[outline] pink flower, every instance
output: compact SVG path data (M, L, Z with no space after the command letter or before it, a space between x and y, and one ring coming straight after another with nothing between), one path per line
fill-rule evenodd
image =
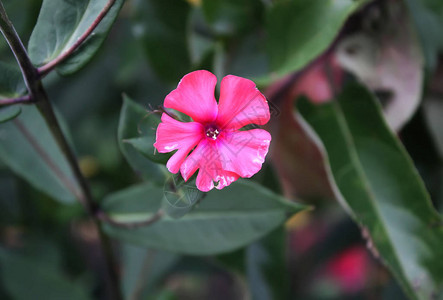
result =
M196 181L197 188L205 192L210 190L214 187L221 189L241 177L251 177L260 170L268 152L271 136L267 131L261 129L239 130L248 124L264 125L269 121L270 117L269 107L265 97L258 90L253 82L247 79L231 75L224 77L220 87L220 99L218 105L215 99L214 94L217 79L212 73L199 69L184 76L176 89L166 96L164 106L186 114L192 118L193 122L179 122L164 112L157 130L154 146L161 154L177 150L167 163L168 170L174 174L180 171L186 181L199 169Z

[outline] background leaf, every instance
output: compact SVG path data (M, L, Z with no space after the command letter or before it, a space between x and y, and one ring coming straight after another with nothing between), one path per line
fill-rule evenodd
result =
M6 291L16 300L37 299L57 300L61 299L76 300L91 299L81 282L72 280L63 271L61 266L59 253L52 247L43 248L38 244L33 250L27 251L13 249L0 248L0 271Z
M121 110L118 131L118 141L120 149L127 160L136 173L144 178L159 182L163 182L161 174L165 174L166 170L164 166L155 163L146 157L152 158L154 153L154 148L152 144L155 139L155 131L159 120L147 110L124 95L123 100L123 105ZM148 154L151 150L153 154ZM145 150L140 153L141 149ZM142 149L146 146L146 149Z
M166 252L161 252L130 244L124 244L122 249L123 259L122 269L123 274L122 289L126 300L127 299L137 299L141 297L144 299L154 292L157 286L166 274L172 267L178 263L180 256Z
M6 122L15 118L21 113L21 109L20 106L14 105L16 106L10 106L2 108L0 108L0 123L2 123Z
M21 115L11 122L0 124L0 159L17 174L25 179L36 188L46 193L55 199L67 203L75 201L75 194L79 192L79 188L71 172L68 164L40 114L35 106L23 106Z
M261 240L249 245L246 249L246 266L247 278L252 298L257 300L280 299L287 299L289 290L289 279L287 266L285 262L286 233L283 227L277 229Z
M28 50L30 58L35 65L40 66L50 62L71 47L93 22L109 0L78 0L74 1L64 0L44 0L41 9L38 19L29 41ZM65 61L57 67L59 73L65 75L74 73L85 65L99 49L108 33L120 9L123 4L124 0L116 0L109 12L83 44Z
M17 97L23 94L26 90L26 89L20 70L16 67L11 66L5 63L0 61L0 99ZM21 113L21 109L19 105L13 105L15 106L4 107L0 107L0 123L2 123L13 119Z
M0 98L12 98L17 97L24 94L26 90L26 87L24 83L22 75L18 67L12 66L6 63L0 61Z
M255 27L259 19L261 5L260 1L250 0L202 0L202 10L206 19L214 33L218 35L225 36L240 34Z
M368 2L365 0L312 0L308 1L304 0L294 0L290 1L277 1L268 12L267 24L268 40L266 46L267 46L271 69L281 76L301 69L328 48L336 36L346 20L351 14Z
M302 206L288 202L279 196L251 182L240 182L232 184L228 189L210 192L199 205L181 219L172 219L165 216L159 221L149 226L135 229L123 229L107 224L103 224L106 232L116 238L136 244L184 254L205 255L226 252L245 245L265 235L283 223L288 212L296 212L302 210ZM160 208L163 196L163 188L146 185L139 185L114 194L105 199L103 205L104 210L114 219L123 222L140 221L148 218Z
M187 25L190 8L189 4L182 0L138 0L134 2L135 21L133 27L133 32L135 36L140 42L143 47L145 53L151 67L159 77L167 81L174 81L178 80L185 74L190 71L190 57L187 45Z
M443 3L438 0L405 0L405 2L408 7L413 20L414 20L419 36L420 36L422 49L426 60L426 65L429 70L433 70L437 67L439 53L443 50Z
M402 146L389 130L373 97L363 87L351 86L345 89L338 102L333 102L320 106L312 105L305 101L298 105L300 112L320 137L329 157L332 175L338 188L337 198L352 217L361 225L364 232L374 245L372 250L376 255L380 254L382 259L394 274L411 299L427 299L441 295L443 280L443 236L443 222L433 207L424 186L413 165Z

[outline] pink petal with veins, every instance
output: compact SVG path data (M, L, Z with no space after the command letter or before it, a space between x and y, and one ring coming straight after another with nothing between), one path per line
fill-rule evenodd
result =
M221 128L238 129L250 124L263 125L269 121L270 117L269 106L266 99L260 91L256 87L255 83L250 80L238 76L228 75L222 79L220 90L220 95L217 122Z
M181 112L191 117L195 122L206 123L214 121L217 116L218 109L214 94L215 88L217 81L216 76L209 72L204 70L198 70L190 73L184 76L178 85L176 89L171 92L166 96L164 104L165 108L171 108Z
M158 126L156 134L156 141L153 146L161 153L167 153L179 149L168 161L167 166L168 170L172 173L176 173L179 171L180 167L187 155L199 142L204 136L204 128L200 123L194 122L181 122L174 119L164 113L161 118L162 122Z
M249 178L258 172L261 168L269 149L269 147L271 140L271 135L266 131L262 129L252 129L254 130L230 132L226 133L220 141L218 150L222 157L222 160L224 164L223 169L229 171L234 172L238 174L242 177Z
M197 188L202 191L206 192L210 190L215 186L217 189L221 189L226 186L227 186L239 178L239 175L233 172L228 171L223 169L223 161L218 149L218 141L213 141L208 139L206 140L202 140L196 148L183 163L180 170L183 177L186 181L199 169L196 182Z

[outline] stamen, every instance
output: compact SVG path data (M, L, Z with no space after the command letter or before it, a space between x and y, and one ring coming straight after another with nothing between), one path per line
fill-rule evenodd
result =
M218 136L220 133L219 129L213 126L211 126L206 129L206 136L214 140L216 140Z

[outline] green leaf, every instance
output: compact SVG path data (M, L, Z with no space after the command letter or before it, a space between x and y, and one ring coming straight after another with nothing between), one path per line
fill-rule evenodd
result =
M173 219L165 216L152 225L135 229L126 229L107 224L103 224L105 231L111 236L131 243L178 253L200 255L207 255L230 251L248 244L262 237L282 224L286 219L287 213L298 212L306 207L292 203L250 181L240 181L222 190L209 192L205 198L190 212L180 219ZM110 217L120 222L131 222L145 220L161 208L164 193L162 188L149 185L140 185L116 193L104 199L103 208Z
M250 245L246 250L246 264L247 278L252 299L260 300L277 299L288 299L289 293L289 275L285 256L286 244L286 233L283 227L277 229L263 239Z
M205 193L204 193L197 189L196 185L195 180L190 180L187 182L184 181L181 176L177 174L169 177L165 183L164 192L164 196L162 206L163 211L170 217L175 218L179 218L183 216L193 209L193 208L200 200L204 198Z
M21 107L16 105L15 106L11 106L2 108L0 108L0 123L3 123L13 119L17 117L21 112Z
M13 98L23 95L26 89L20 70L16 67L10 66L10 65L0 61L0 99ZM6 122L11 120L17 117L21 112L21 108L17 105L12 106L0 108L0 123Z
M160 282L171 268L176 265L180 258L180 256L166 252L162 252L128 244L124 244L122 248L122 273L125 274L122 278L122 289L125 299L133 299L140 298L144 299L159 287Z
M364 234L368 235L374 245L373 252L380 255L384 263L388 266L411 299L430 299L442 292L443 274L443 222L431 203L422 181L402 145L389 129L384 119L380 108L371 94L360 86L348 86L337 101L318 106L303 101L299 105L300 112L317 133L323 143L329 158L332 175L338 188L336 196L349 214L361 225Z
M443 3L439 0L406 0L405 2L415 23L417 31L420 37L423 52L426 60L426 64L429 70L434 70L437 65L439 53L443 50Z
M260 1L250 0L202 0L202 10L208 23L210 24L211 28L216 34L224 36L230 36L240 34L255 27L256 23L260 18Z
M189 4L182 0L138 0L134 2L135 22L133 29L134 34L141 44L152 68L159 77L168 81L175 82L190 71L190 57L187 42L187 26L190 9Z
M42 6L36 25L31 35L28 47L29 56L34 64L38 66L43 65L53 60L70 48L91 25L105 6L108 0L78 0L74 1L66 0L44 0ZM109 12L103 19L93 32L77 50L65 61L57 67L59 73L65 75L74 73L85 65L92 58L104 41L123 4L124 0L116 0Z
M4 248L0 248L0 272L2 280L2 284L10 296L17 300L36 299L54 300L63 299L71 300L91 299L86 289L78 282L74 281L64 273L58 261L44 253L36 253L34 249L30 254L29 251L8 250ZM49 248L51 254L53 254L53 248Z
M136 150L150 160L156 163L162 164L166 164L172 154L168 153L158 153L153 145L155 142L155 133L151 130L146 134L137 138L133 138L124 140L124 142L129 144L133 146ZM147 117L150 118L157 118L157 116ZM158 122L157 124L154 128L158 127ZM158 118L159 122L161 120Z
M24 94L26 90L22 75L20 71L17 67L12 66L3 62L0 62L0 98L12 98L17 97Z
M11 169L18 175L25 179L36 188L46 193L55 199L67 203L75 201L75 194L79 192L79 188L70 170L68 163L51 134L44 120L38 111L35 106L22 106L22 112L20 116L12 121L0 125L0 159Z
M267 47L270 58L271 69L281 76L301 69L328 48L336 36L346 20L351 14L368 2L367 0L293 0L291 1L278 1L271 8L268 15L267 24L268 37Z
M144 179L150 179L159 182L163 182L163 178L162 174L166 174L166 168L151 161L153 159L158 162L164 160L163 156L159 155L154 155L154 149L153 145L155 138L155 130L159 121L157 117L149 113L148 111L125 95L123 96L123 105L121 110L118 131L118 142L120 149L128 162L137 174L141 175Z

